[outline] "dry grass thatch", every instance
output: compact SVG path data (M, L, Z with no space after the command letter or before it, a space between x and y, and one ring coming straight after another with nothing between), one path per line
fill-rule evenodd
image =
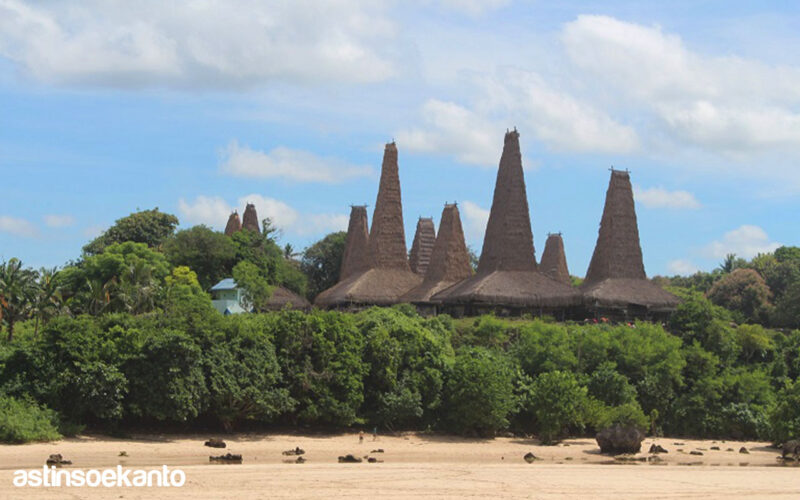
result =
M410 270L407 252L403 221L401 194L398 166L398 153L395 143L388 143L385 148L378 194L372 220L372 225L369 237L369 247L373 267L378 268Z
M242 225L237 210L230 214L230 215L225 228L224 233L227 236L231 236L237 231L241 230Z
M369 239L367 213L366 206L352 206L351 211L342 263L340 271L340 281L344 280L355 274L369 269L371 262L370 262L368 242Z
M363 305L387 305L399 302L401 296L420 283L423 278L410 270L406 251L396 145L391 143L386 145L378 194L368 241L369 268L346 277L334 286L320 294L315 300L315 304L322 307L340 307L354 304Z
M592 307L623 307L629 304L653 308L673 308L678 304L679 299L647 280L644 268L631 182L629 172L612 170L597 242L582 288L586 305Z
M535 261L533 241L519 143L519 133L515 130L506 134L495 187L493 200L477 274L433 296L432 301L446 304L464 304L551 308L572 306L580 303L580 294L571 287L538 273Z
M420 217L417 224L415 235L409 255L409 262L411 270L417 274L424 276L427 272L436 239L436 234L433 219Z
M472 275L468 252L466 247L463 230L457 205L453 204L446 204L443 210L440 222L439 232L432 253L429 267L422 283L410 291L401 298L402 302L423 303L429 303L432 296L437 293Z
M564 284L571 285L571 281L568 269L565 253L563 240L560 232L548 235L541 261L539 264L539 271L549 277Z
M303 297L281 286L275 286L270 297L265 306L266 310L280 310L289 307L293 309L304 310L310 309L311 305L309 301Z
M248 203L246 206L243 216L242 229L247 229L259 233L261 232L259 219L256 210L255 205Z

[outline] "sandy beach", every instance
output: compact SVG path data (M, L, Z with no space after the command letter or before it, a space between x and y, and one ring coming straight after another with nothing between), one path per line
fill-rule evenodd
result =
M658 462L620 462L600 454L594 439L570 439L556 446L540 446L536 441L519 438L480 440L434 435L379 436L375 442L370 434L359 444L358 434L320 435L295 435L239 434L221 437L229 444L225 451L206 447L202 443L210 436L164 435L135 436L130 439L115 439L104 436L85 436L48 443L0 446L0 498L155 498L317 498L456 498L475 497L558 498L800 498L800 467L780 465L777 450L759 442L701 441L665 438L648 439L642 444L645 452L654 442L667 449ZM186 473L186 484L180 488L37 488L16 488L12 483L14 470L41 468L50 453L59 453L74 463L70 468L97 469L116 467L134 468L177 467ZM243 465L209 464L209 456L227 452L243 454ZM347 454L375 457L379 463L339 464L336 457ZM281 452L299 446L305 450L306 464L296 464ZM529 465L522 458L528 452L533 452L538 459ZM739 453L741 446L747 448L748 454Z

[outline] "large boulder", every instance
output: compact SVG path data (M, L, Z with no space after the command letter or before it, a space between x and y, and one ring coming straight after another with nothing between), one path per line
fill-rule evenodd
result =
M782 458L786 459L788 455L796 460L800 460L800 440L791 440L783 444L782 449Z
M596 439L602 453L613 455L631 453L638 453L641 449L641 444L645 437L644 433L638 427L627 425L615 424L615 425L601 431L597 434Z

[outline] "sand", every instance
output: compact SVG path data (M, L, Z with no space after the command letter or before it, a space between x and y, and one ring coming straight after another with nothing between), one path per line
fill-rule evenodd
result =
M721 441L717 442L664 438L644 440L643 451L656 442L668 450L659 463L641 462L621 464L601 454L592 439L573 439L556 446L540 446L536 441L518 438L479 440L433 435L380 436L374 443L370 434L360 444L356 434L333 435L239 434L221 437L229 444L225 451L202 446L209 435L151 435L120 439L92 435L52 442L21 445L0 445L0 498L50 499L99 498L190 498L242 499L251 498L494 498L800 498L800 466L786 466L776 459L780 452L766 443ZM182 488L16 488L12 483L14 470L40 468L50 453L59 453L73 462L73 468L153 468L165 465L182 469L188 478ZM208 456L227 452L243 454L244 463L240 465L209 464ZM374 456L383 463L338 464L338 455ZM292 458L280 453L297 445L306 450L306 464L284 463ZM530 450L540 459L529 465L521 457ZM689 455L691 450L700 450L704 455ZM738 453L743 445L750 453ZM370 453L380 447L385 453Z

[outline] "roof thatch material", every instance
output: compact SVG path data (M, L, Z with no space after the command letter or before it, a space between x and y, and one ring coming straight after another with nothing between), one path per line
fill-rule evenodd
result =
M231 236L237 231L241 230L242 225L237 211L234 211L229 217L224 232L225 236Z
M280 310L289 307L293 309L307 310L310 309L311 305L305 298L281 286L275 286L269 299L265 305L266 310Z
M243 217L242 228L246 229L260 233L260 224L256 210L255 205L248 203L246 206L245 211Z
M541 261L539 264L539 271L555 280L568 285L572 283L569 273L565 253L563 240L560 233L553 233L548 235Z
M435 227L432 218L424 218L420 217L417 224L415 235L409 255L409 262L411 270L424 277L427 272L436 239Z
M549 308L564 307L578 304L581 298L577 291L538 272L535 261L533 242L519 143L519 133L515 130L506 134L495 187L493 200L477 274L433 296L431 300L445 303Z
M471 276L472 272L459 212L456 204L445 204L440 221L439 230L432 253L429 266L422 284L410 291L401 298L402 302L423 303L429 303L432 296L438 292L446 289L458 282Z
M355 274L369 269L371 263L370 261L368 243L369 236L368 231L368 224L366 206L352 206L351 211L346 240L346 244L341 265L339 281L342 281Z
M314 304L323 307L334 307L352 304L361 305L369 304L386 305L398 303L401 296L412 288L420 284L423 278L410 270L407 256L404 231L396 145L391 143L386 145L378 194L368 241L370 268L346 277L334 286L318 295Z
M665 309L673 308L679 303L679 299L648 280L644 268L633 195L629 172L612 170L596 246L582 288L587 305L598 307L623 307L627 305L637 305L650 308Z
M369 237L369 246L373 267L379 268L392 269L410 270L408 259L403 220L400 183L399 177L397 145L393 142L386 144L384 154L378 193L372 220L372 225Z

